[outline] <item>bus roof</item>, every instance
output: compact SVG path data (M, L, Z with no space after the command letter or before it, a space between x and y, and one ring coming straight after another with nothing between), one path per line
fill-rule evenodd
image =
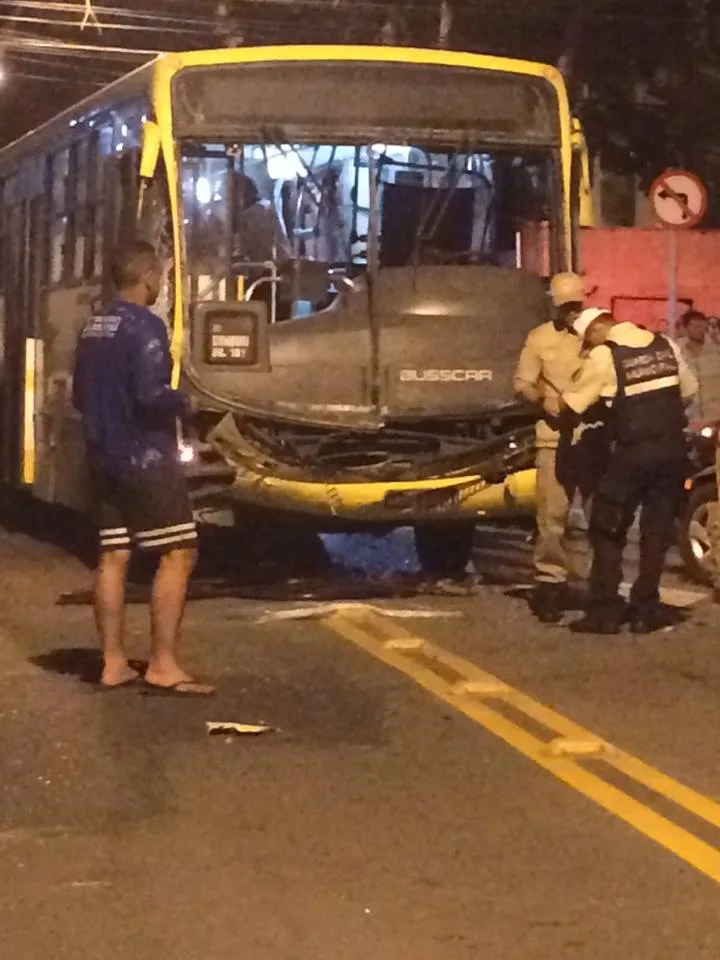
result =
M6 169L27 152L71 139L69 135L71 120L108 109L114 105L144 94L151 97L156 79L168 83L177 72L190 67L296 60L320 61L325 60L358 61L369 60L387 62L429 64L491 70L543 78L559 91L564 90L564 80L556 67L541 63L473 53L440 49L367 45L280 45L272 46L210 49L162 54L63 111L58 115L0 149L0 171Z
M155 66L158 58L154 59L106 86L63 111L59 114L0 149L0 169L6 168L27 152L52 144L67 137L71 121L78 117L101 112L118 103L146 94L151 94Z

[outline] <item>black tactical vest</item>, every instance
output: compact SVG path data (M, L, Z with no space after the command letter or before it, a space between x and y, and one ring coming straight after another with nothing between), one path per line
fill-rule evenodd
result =
M684 454L686 447L684 432L687 422L680 386L679 364L671 345L665 337L656 335L651 343L644 347L629 347L607 342L613 356L618 382L618 392L613 407L613 423L615 440L621 445L647 443L662 444L670 456Z

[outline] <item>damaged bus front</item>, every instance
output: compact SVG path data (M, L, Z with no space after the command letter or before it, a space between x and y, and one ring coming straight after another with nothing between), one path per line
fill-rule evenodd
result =
M297 47L195 53L164 58L157 70L155 105L160 149L171 200L174 264L170 296L178 374L199 401L194 479L199 505L254 504L354 524L413 524L429 561L452 543L459 562L474 518L487 514L533 509L532 414L512 400L512 374L526 334L547 317L547 277L572 266L571 125L563 83L553 68L471 55L406 49ZM147 190L143 218L152 221L152 189Z

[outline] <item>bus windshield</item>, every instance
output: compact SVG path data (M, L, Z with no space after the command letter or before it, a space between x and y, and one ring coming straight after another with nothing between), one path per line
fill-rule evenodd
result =
M318 308L333 298L333 273L355 277L369 269L437 264L491 264L509 268L524 267L547 276L555 263L560 223L555 213L561 206L558 170L554 151L548 148L490 148L464 138L451 144L441 142L371 143L297 143L278 137L251 144L186 140L181 143L183 208L189 273L193 300L235 298L229 287L242 275L247 286L275 271L280 278L299 264L303 266L301 287L283 295L292 302L287 315Z

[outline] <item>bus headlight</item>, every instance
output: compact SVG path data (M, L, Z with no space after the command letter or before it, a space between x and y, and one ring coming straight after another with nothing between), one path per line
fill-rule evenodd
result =
M181 443L178 450L178 456L181 463L186 464L192 463L196 458L196 453L195 449L192 445Z

